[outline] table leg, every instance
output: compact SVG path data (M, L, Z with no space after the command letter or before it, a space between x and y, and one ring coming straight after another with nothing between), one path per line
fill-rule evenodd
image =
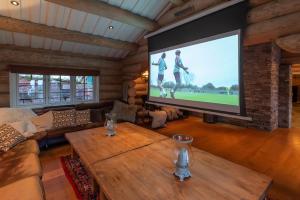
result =
M79 157L75 150L74 149L72 145L71 147L71 154L72 158L74 158Z
M102 188L100 186L99 200L107 200L107 199L104 193Z

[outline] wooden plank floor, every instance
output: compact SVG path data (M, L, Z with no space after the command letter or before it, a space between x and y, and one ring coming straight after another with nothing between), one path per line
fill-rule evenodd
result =
M191 117L185 120L176 121L168 123L167 127L156 131L171 137L174 133L183 133L192 135L194 138L194 146L234 162L265 174L273 178L274 182L269 191L273 200L285 200L300 199L300 106L296 106L293 111L293 128L289 129L279 129L271 133L268 132L222 124L203 124L200 119L195 117ZM58 199L76 199L75 195L68 181L64 176L60 163L59 157L70 153L70 145L65 145L45 151L41 153L41 160L44 172L43 181L47 200Z

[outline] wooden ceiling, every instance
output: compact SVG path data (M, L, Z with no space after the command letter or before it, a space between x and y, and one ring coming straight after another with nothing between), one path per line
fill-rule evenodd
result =
M184 2L181 0L62 0L19 0L20 6L13 6L9 0L0 0L0 44L4 44L35 48L100 56L119 58L123 58L131 51L137 48L136 42L148 31L155 30L158 26L155 20L165 8L172 4L180 5ZM109 29L108 26L113 26L113 29Z

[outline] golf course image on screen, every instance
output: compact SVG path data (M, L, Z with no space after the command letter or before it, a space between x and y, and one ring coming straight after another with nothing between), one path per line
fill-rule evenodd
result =
M149 81L150 87L149 95L150 100L161 101L161 102L189 106L190 103L196 106L195 102L200 102L209 104L226 105L235 107L239 107L240 103L239 80L239 34L234 33L218 38L211 38L205 41L199 41L154 52L150 52L150 77ZM201 104L202 107L206 104Z

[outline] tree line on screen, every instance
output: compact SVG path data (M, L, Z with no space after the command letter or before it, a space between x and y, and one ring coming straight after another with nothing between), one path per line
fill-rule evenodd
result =
M179 89L179 90L183 91L199 93L211 93L226 94L237 95L239 91L239 85L235 84L229 87L222 86L220 87L215 87L212 83L208 83L202 86L199 86L191 84L182 84ZM168 81L163 83L163 87L167 89L170 89L174 88L175 84L173 81ZM155 87L156 88L157 86L153 84L151 84L151 87Z

